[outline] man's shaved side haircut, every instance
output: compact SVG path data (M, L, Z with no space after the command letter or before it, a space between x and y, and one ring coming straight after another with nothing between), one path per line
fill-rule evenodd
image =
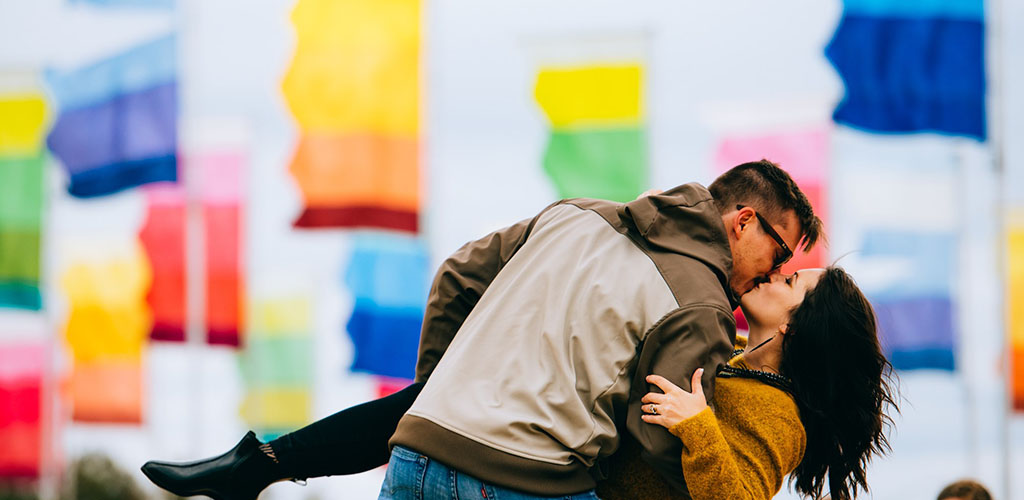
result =
M982 485L976 481L967 479L955 482L948 485L940 492L937 498L939 500L953 499L972 500L993 500L990 492Z
M724 214L734 209L738 205L748 206L756 210L774 224L781 224L784 213L790 210L794 211L799 222L802 236L798 244L802 244L805 252L811 249L819 239L824 239L821 220L815 215L808 199L788 173L783 170L776 164L766 159L760 161L744 163L734 167L721 175L708 187L720 212Z

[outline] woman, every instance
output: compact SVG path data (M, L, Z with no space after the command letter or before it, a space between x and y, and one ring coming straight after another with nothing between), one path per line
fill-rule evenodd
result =
M886 404L895 407L889 385L891 367L879 349L875 319L870 305L848 274L836 267L820 270L805 270L789 275L777 275L743 297L741 304L750 326L747 345L754 346L748 351L739 351L717 375L714 413L710 412L698 383L691 394L655 374L647 379L664 391L644 396L644 421L665 427L683 441L682 467L693 499L769 499L781 490L783 478L789 473L797 491L815 499L828 492L834 500L853 498L859 488L867 490L865 467L870 457L888 449L882 425L891 421L884 411ZM627 441L612 462L612 479L598 487L598 494L607 499L644 497L669 498L676 496L648 468L637 466L638 449Z
M783 477L790 473L798 491L816 498L828 490L834 500L853 498L859 488L867 489L864 467L871 456L888 449L882 425L889 420L882 407L894 404L888 382L891 368L879 349L876 324L870 304L843 269L832 267L822 270L805 270L789 275L777 275L744 296L741 304L750 325L750 351L737 354L718 374L715 399L716 414L711 412L697 382L690 394L655 374L647 378L664 392L645 395L645 423L664 426L683 441L682 468L694 499L715 498L769 499L781 489ZM142 469L155 483L179 495L206 494L219 499L254 499L263 488L279 479L360 472L387 462L386 438L420 389L416 384L395 395L346 410L262 446L251 433L231 451L215 459L180 465L149 462ZM610 463L610 477L597 488L602 499L679 497L639 457L639 449L627 438Z

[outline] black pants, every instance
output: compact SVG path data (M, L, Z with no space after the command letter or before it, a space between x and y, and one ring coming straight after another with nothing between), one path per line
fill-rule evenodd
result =
M395 430L400 419L411 406L423 387L423 383L414 383L404 389L389 396L342 410L298 430L281 436L270 443L286 477L301 478L353 474L370 470L388 463L390 456L388 442Z

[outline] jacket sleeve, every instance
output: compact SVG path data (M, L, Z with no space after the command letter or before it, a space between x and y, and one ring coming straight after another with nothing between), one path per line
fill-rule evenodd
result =
M427 302L421 331L416 370L416 382L425 382L463 323L482 295L498 273L526 241L539 218L556 203L548 207L538 215L492 233L478 240L467 243L442 263L434 279Z
M802 458L803 448L803 429L797 416L788 417L771 411L771 405L767 405L756 418L763 424L764 432L752 432L743 436L740 443L727 443L716 417L709 408L705 408L702 412L675 425L669 430L683 442L682 467L693 500L713 500L726 498L740 500L770 500L781 488L784 476L796 468Z
M713 401L714 381L718 367L727 361L732 351L735 338L735 317L723 306L699 304L682 307L669 314L651 328L642 345L632 382L626 415L626 427L643 448L641 456L649 464L678 491L686 491L680 460L682 449L682 442L662 427L642 421L641 398L648 392L661 390L645 381L648 374L660 374L688 392L693 372L699 367L706 369L702 379L703 390L708 401Z

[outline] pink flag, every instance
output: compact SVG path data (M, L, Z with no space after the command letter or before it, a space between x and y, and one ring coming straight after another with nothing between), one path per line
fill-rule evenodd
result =
M147 216L140 237L150 261L153 273L153 282L147 298L153 314L153 326L149 336L152 340L175 341L184 341L186 320L186 270L185 251L186 211L184 190L180 185L158 185L147 190L148 200Z
M244 315L242 296L244 283L243 278L242 236L241 232L243 217L242 203L243 183L242 170L245 158L233 151L201 154L192 160L192 167L201 177L201 201L204 220L206 279L206 327L208 343L235 346L240 346Z
M0 441L3 445L3 451L0 455L0 478L35 478L39 477L43 445L43 375L46 365L46 346L42 344L23 344L17 345L0 346Z
M828 206L827 189L829 150L829 137L827 125L800 131L728 137L722 140L715 155L714 166L716 176L739 164L766 159L774 162L789 173L809 199L817 216L827 224L828 218ZM795 255L783 268L783 272L790 272L804 268L823 267L826 263L827 253L824 245L818 244L808 254L795 249Z

